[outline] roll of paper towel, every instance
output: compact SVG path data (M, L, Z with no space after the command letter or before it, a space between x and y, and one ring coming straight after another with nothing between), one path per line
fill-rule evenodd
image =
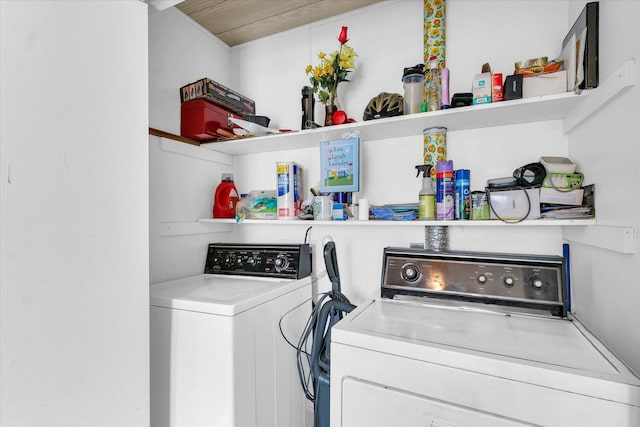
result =
M368 220L369 218L369 204L368 199L360 199L359 201L358 214L358 219L361 220Z

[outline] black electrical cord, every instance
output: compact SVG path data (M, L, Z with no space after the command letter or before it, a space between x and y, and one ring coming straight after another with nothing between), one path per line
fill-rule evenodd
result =
M520 223L526 219L529 215L531 211L531 201L526 188L520 187L513 187L512 190L518 190L518 189L523 191L526 197L528 204L527 212L523 217L514 221L506 220L501 217L495 210L492 204L491 199L491 190L487 187L485 190L487 195L487 199L491 212L500 220L505 223L512 224Z

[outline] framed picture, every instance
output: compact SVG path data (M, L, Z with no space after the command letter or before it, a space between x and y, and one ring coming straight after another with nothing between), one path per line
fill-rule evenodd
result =
M562 52L560 56L564 63L567 74L567 91L578 91L582 89L589 89L597 87L599 83L598 78L598 64L599 12L598 2L589 2L585 6L572 27L565 37L562 44Z
M358 192L360 185L360 138L351 138L338 140L322 141L320 145L320 192Z

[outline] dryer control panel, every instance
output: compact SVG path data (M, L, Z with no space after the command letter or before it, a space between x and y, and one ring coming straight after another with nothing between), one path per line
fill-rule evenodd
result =
M311 275L311 252L309 244L246 244L224 243L213 243L209 244L204 274L221 274L266 277L299 279Z
M565 275L565 263L563 257L553 256L449 251L443 252L435 252L416 249L394 248L385 248L382 282L382 297L392 298L397 295L406 295L503 305L518 308L536 309L565 317L567 310L567 295Z

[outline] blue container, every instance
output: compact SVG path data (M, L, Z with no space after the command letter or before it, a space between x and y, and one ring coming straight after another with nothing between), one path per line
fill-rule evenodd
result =
M471 203L470 188L470 170L466 169L460 169L455 171L455 201L454 212L456 220L469 220L470 218Z

